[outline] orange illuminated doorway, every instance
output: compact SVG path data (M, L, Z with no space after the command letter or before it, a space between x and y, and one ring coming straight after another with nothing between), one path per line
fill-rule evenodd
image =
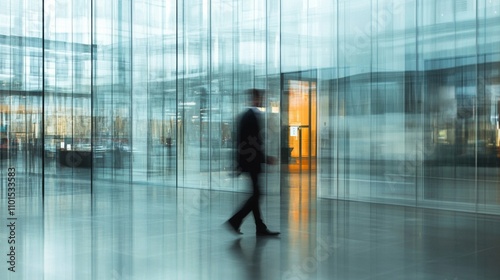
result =
M282 163L285 163L289 172L310 172L316 169L317 142L316 107L316 76L314 71L299 72L282 74L282 104L281 108L282 132L281 138L282 156Z

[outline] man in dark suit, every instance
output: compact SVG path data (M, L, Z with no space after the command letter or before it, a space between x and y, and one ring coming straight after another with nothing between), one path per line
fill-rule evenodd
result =
M262 163L274 164L276 160L275 157L265 156L262 137L263 132L262 119L262 112L257 108L262 107L264 91L256 89L251 89L246 91L250 95L251 101L251 107L242 114L239 120L237 132L236 154L237 168L238 172L248 173L252 183L252 195L241 208L240 210L227 221L227 225L236 233L241 234L240 227L245 217L252 211L256 227L256 234L259 236L271 236L278 235L280 232L274 232L269 230L262 220L259 202L261 191L259 183L259 176L262 171Z

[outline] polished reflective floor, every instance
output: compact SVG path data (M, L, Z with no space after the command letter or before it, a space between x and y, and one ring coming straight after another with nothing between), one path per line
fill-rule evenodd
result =
M1 279L235 279L467 279L500 279L500 216L489 216L466 213L323 199L316 199L315 178L299 174L291 174L284 177L285 186L280 195L270 194L263 197L262 208L264 219L271 230L279 230L282 234L277 238L256 237L252 217L248 217L241 229L244 235L234 235L222 225L247 197L248 193L168 188L155 186L99 184L92 194L80 191L84 182L73 181L64 188L52 190L46 193L44 202L39 196L23 196L16 199L15 258L15 272L8 271L7 255L10 251L5 227L1 230L3 237L0 247L3 257ZM7 200L2 200L3 222L7 223Z

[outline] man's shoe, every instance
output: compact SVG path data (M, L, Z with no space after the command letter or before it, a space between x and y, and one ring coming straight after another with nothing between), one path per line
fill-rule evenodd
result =
M238 225L232 221L231 220L227 220L229 221L225 222L225 226L231 231L237 234L243 234L240 230Z
M256 235L259 236L276 236L280 234L280 232L274 232L267 229L263 229L265 230L260 230L256 231Z

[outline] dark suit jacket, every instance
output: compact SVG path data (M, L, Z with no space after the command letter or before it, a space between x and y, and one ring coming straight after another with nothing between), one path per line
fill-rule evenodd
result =
M250 108L241 115L238 122L236 150L237 153L236 158L239 170L243 172L261 172L261 164L265 162L265 159L263 143L261 136L263 133L259 119L253 109Z

